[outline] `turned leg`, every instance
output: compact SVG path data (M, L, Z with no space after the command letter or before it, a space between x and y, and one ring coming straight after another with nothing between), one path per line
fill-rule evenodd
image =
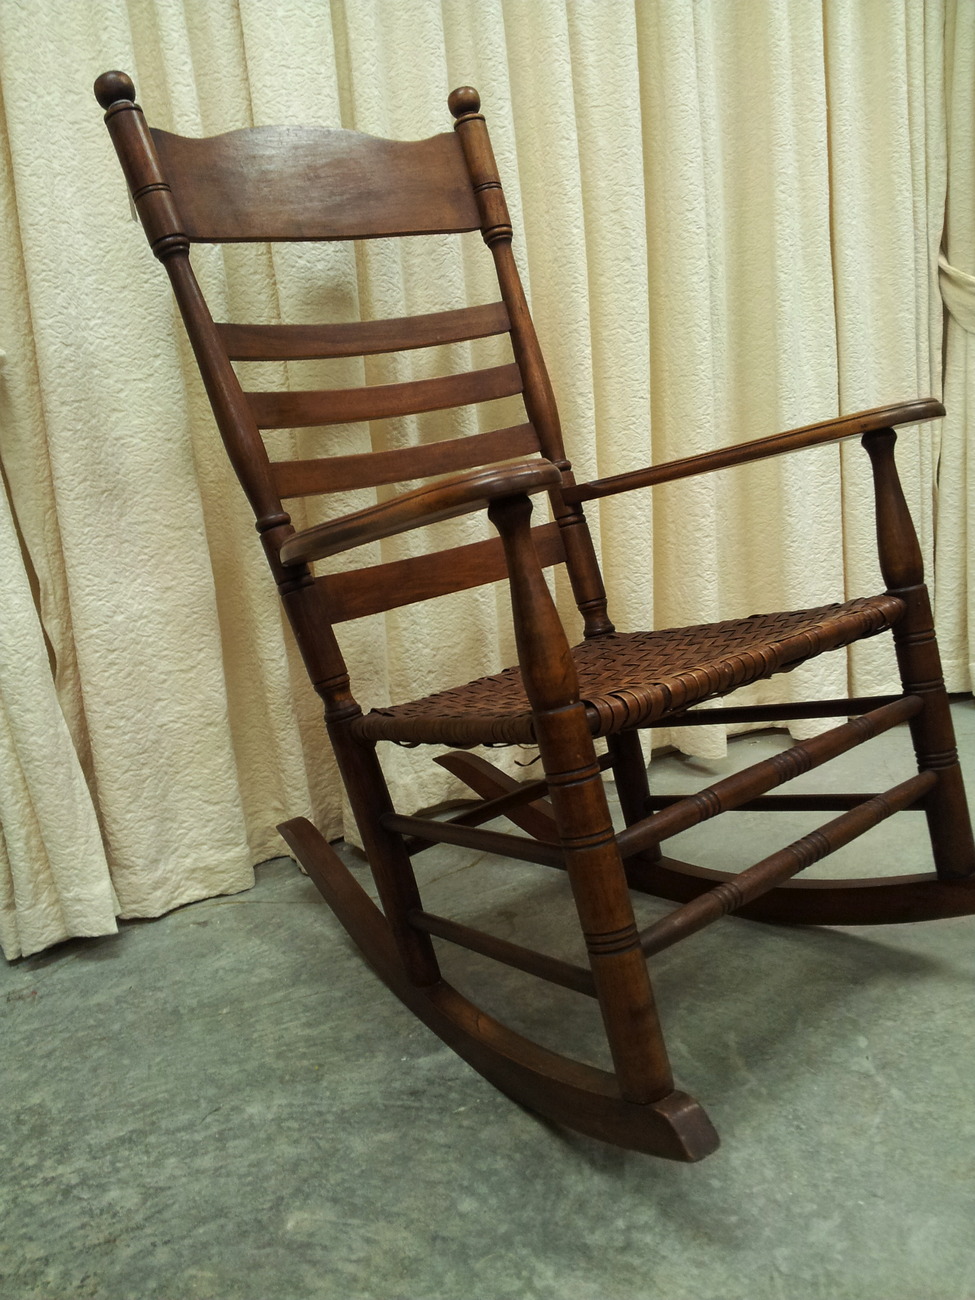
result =
M612 763L612 768L618 797L625 824L629 826L646 816L646 802L650 793L647 770L638 731L629 731L607 737L607 744Z
M386 830L381 819L394 810L374 745L359 743L346 734L347 719L340 723L330 722L329 733L389 927L408 977L413 984L422 987L433 985L440 980L439 966L430 936L413 928L407 919L411 911L422 909L420 895L411 861L400 834Z
M639 732L633 730L607 737L607 743L619 801L625 824L629 826L648 816L647 801L650 795L650 789L646 763ZM635 856L644 862L658 862L663 854L659 844L653 844ZM631 872L636 864L631 860L630 867Z
M621 1095L625 1100L647 1104L672 1091L673 1082L621 859L618 851L595 750L579 695L573 658L534 550L530 528L531 503L525 496L494 502L488 513L501 535L507 555L515 632L525 688L534 713L535 729L571 886L585 941Z
M324 703L326 725L374 877L387 921L408 979L417 986L428 987L438 982L440 974L431 938L410 927L406 917L421 905L412 865L400 836L383 828L381 818L393 810L385 778L373 745L358 742L349 732L362 710L351 694L346 666L329 620L321 589L307 567L292 573L284 573L279 587L310 679Z
M626 877L618 849L592 740L586 725L584 705L576 704L561 710L536 714L536 730L569 877L602 1012L608 1040L623 1099L649 1103L672 1090L673 1082L645 960L640 943Z
M920 696L925 706L909 723L919 771L936 771L939 780L924 800L936 871L942 879L965 877L975 872L975 846L935 633L920 549L896 470L894 453L895 431L883 430L865 435L862 440L873 464L880 566L889 592L905 602L905 613L892 630L904 692Z

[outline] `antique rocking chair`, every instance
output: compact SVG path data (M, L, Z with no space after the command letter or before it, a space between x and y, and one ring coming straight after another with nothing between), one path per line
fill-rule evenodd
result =
M908 401L578 486L563 451L556 407L512 254L512 230L476 91L461 87L448 98L455 130L416 142L393 142L338 129L257 128L196 140L148 129L128 76L110 71L94 87L148 239L170 276L223 439L247 497L312 683L324 701L327 727L382 902L380 911L308 820L287 821L280 832L377 973L420 1019L503 1092L558 1122L612 1143L678 1160L697 1160L716 1148L717 1136L701 1105L674 1085L651 988L646 959L728 913L776 923L842 925L930 919L975 911L975 851L916 537L894 467L894 427L943 415L935 399ZM830 606L666 631L617 633L611 623L582 502L858 435L872 461L883 593ZM479 230L494 259L501 301L411 318L307 326L214 323L190 266L192 242L363 239ZM504 578L508 581L520 667L402 705L364 712L353 695L333 625ZM590 962L585 968L424 911L410 857L444 841L566 871ZM613 1065L611 1072L554 1053L489 1016L442 980L434 936L597 999ZM683 799L651 798L638 732L647 726L796 718L842 718L831 730ZM502 334L510 336L513 363L446 377L336 391L244 392L231 362L363 356ZM323 426L443 409L521 393L527 422L490 433L372 454L272 463L260 430ZM893 633L904 693L880 699L832 699L785 706L699 709L691 706L887 629ZM661 855L663 841L703 820L743 806L832 809L829 823L736 875L706 870ZM801 883L790 878L901 809L926 813L935 874ZM891 789L871 795L775 796L769 790L905 721L910 729L919 770ZM455 746L441 762L468 782L481 802L448 821L395 812L376 755L379 741ZM432 522L484 509L501 537L386 564L313 576L311 562ZM432 482L336 520L296 532L281 500L426 478ZM478 745L528 742L540 747L543 778L519 783L463 751ZM542 571L564 563L584 627L584 640L571 649ZM631 887L680 904L641 933L635 923ZM607 767L615 777L626 828L614 832L602 780ZM549 501L554 520L532 524L532 495ZM482 829L502 814L527 834Z

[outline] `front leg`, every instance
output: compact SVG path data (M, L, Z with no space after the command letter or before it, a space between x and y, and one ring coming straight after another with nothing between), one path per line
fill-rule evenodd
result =
M881 571L889 593L904 601L905 612L892 629L904 693L921 697L925 706L909 722L919 771L934 771L939 779L924 801L936 870L940 878L948 880L969 876L975 871L975 845L954 734L919 544L898 476L894 456L895 432L891 428L865 434L862 441L872 461L875 495L878 548Z
M493 502L488 513L501 535L507 558L514 627L524 685L533 714L534 729L549 789L559 836L622 1098L647 1105L670 1093L673 1081L600 771L579 690L574 661L559 617L534 550L530 526L531 504L527 497L512 497Z

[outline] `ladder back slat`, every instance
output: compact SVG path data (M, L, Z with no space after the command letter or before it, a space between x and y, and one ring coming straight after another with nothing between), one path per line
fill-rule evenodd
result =
M356 455L272 463L272 475L277 490L282 499L351 490L359 488L389 484L477 467L539 451L539 441L532 425L523 424L477 435L424 445Z
M320 325L244 324L218 323L217 328L231 360L268 361L318 359L369 355L460 342L502 333L509 328L508 313L502 301L489 304L404 318Z
M462 406L514 395L523 390L519 366L512 364L430 379L358 388L287 392L251 392L246 395L259 428L295 428L359 422Z
M496 537L476 543L367 568L325 575L316 580L324 589L331 620L337 623L354 619L503 579L508 575L501 539ZM533 539L540 563L545 568L565 561L565 555L558 523L550 522L532 529Z
M285 126L248 129L196 140L153 129L151 133L187 238L202 242L333 240L476 230L481 222L459 144L452 132L413 142L388 141L345 130Z

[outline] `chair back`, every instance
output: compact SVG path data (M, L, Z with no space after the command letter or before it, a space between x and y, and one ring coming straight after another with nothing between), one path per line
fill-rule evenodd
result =
M512 229L477 93L465 87L449 96L455 131L419 141L390 141L343 129L258 127L207 138L187 138L147 126L125 74L109 73L95 87L150 245L168 270L227 450L253 508L277 580L287 586L295 577L276 561L277 552L293 531L284 500L391 485L486 466L539 453L563 470L563 487L573 482L563 447L557 409L511 248ZM192 243L366 240L396 236L455 234L479 230L494 259L501 298L495 302L402 318L308 324L214 322L189 261ZM499 538L320 577L330 622L339 622L500 579L507 573ZM432 378L305 391L245 391L233 363L364 357L428 348L503 335L510 340L510 362ZM371 422L479 404L521 395L525 420L502 428L379 451L283 460L270 459L261 432ZM559 488L551 493L554 521L535 525L535 545L543 566L568 562L572 584L589 633L606 630L605 597L589 534L579 506L566 506Z

